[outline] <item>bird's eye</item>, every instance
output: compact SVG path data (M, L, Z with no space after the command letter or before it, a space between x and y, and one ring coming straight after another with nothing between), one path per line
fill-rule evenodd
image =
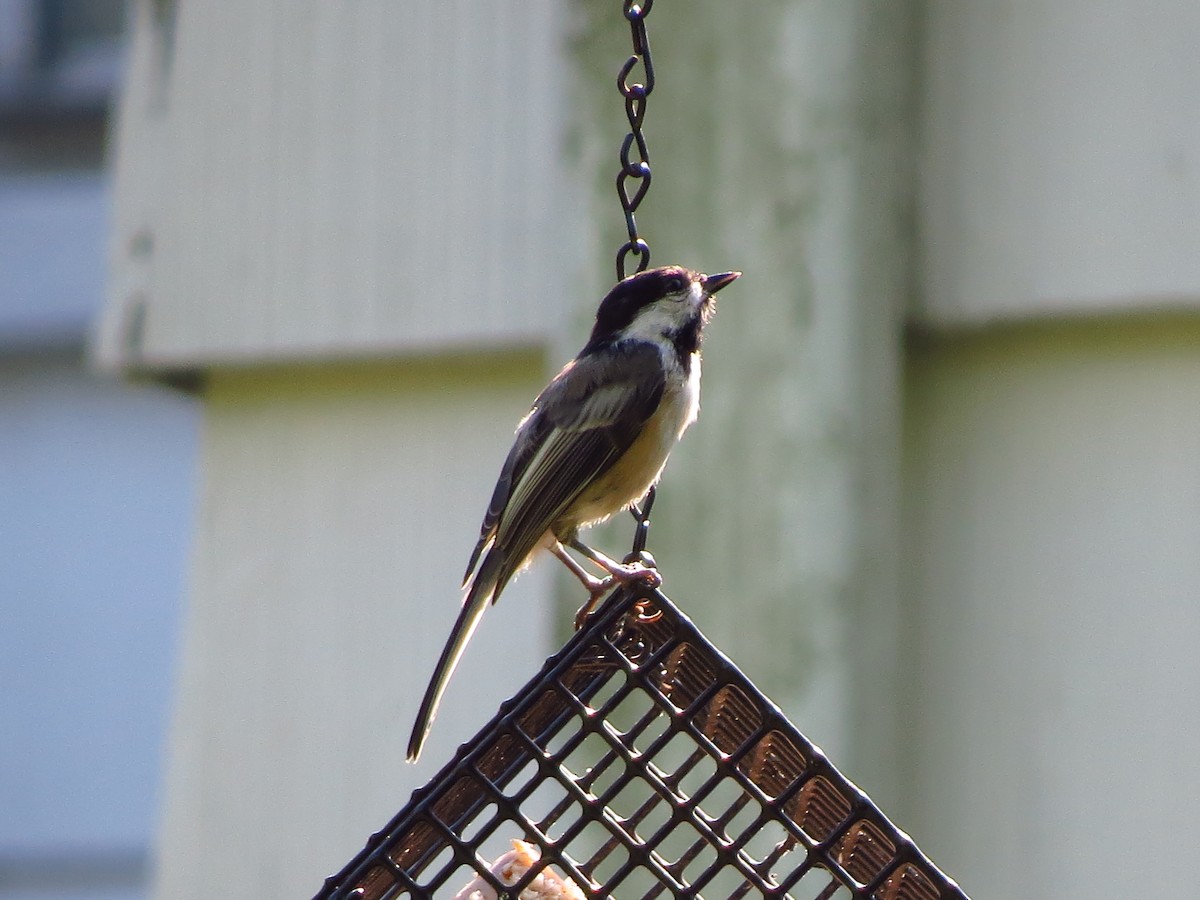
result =
M671 293L676 293L682 291L685 286L683 279L678 276L673 276L667 282L667 290Z

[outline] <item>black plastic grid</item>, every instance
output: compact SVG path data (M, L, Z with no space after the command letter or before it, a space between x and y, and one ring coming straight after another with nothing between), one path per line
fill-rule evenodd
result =
M946 876L799 732L767 698L660 592L617 591L531 683L443 768L343 871L329 878L317 898L451 897L473 878L482 877L502 896L516 897L545 869L570 880L586 897L705 897L876 898L880 900L937 900L967 896ZM490 872L493 864L518 838L540 848L540 858L514 885L504 885Z

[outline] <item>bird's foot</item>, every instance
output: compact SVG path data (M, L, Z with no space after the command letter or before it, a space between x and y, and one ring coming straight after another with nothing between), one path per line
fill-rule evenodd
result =
M656 568L641 561L637 561L630 563L623 563L617 568L610 570L610 579L622 586L640 585L650 590L654 590L662 586L663 581L662 577Z
M604 596L616 586L626 587L637 586L647 590L654 590L662 586L662 577L653 564L653 558L644 553L650 564L639 560L629 563L613 563L605 568L610 574L602 579L592 579L585 585L589 592L589 599L578 611L575 618L575 627L578 631L599 605Z
M575 616L574 625L576 631L580 630L594 611L613 583L613 578L597 579L594 586L589 588L589 599L580 607Z

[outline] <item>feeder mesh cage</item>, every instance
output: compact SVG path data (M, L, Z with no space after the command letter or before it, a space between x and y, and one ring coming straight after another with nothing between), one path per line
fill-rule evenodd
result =
M616 591L536 677L469 742L341 872L329 878L317 898L486 897L703 897L876 898L880 900L935 900L967 896L862 794L660 591ZM497 867L496 860L517 858L517 864Z

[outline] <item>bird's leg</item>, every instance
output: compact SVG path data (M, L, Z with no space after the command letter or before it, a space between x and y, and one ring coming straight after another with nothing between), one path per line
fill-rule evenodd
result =
M598 579L593 576L569 554L561 542L555 541L550 548L551 552L576 576L594 599L606 592L613 583L611 578Z
M639 581L652 588L657 588L663 582L657 571L641 563L622 564L587 546L576 538L570 538L569 544L609 573L606 578L598 579L593 576L571 556L561 542L555 540L550 549L579 580L589 592L589 598L577 613L575 622L577 631L592 613L603 597L615 584L626 585Z
M613 585L615 581L614 577L610 575L603 579L597 579L584 569L582 565L573 558L559 541L555 541L550 548L551 552L576 576L588 591L590 597L577 612L575 620L575 629L579 630L603 597Z
M618 583L625 584L640 580L655 582L651 587L658 587L661 583L661 578L656 571L639 562L627 563L618 562L599 551L590 547L575 537L568 540L571 548L576 550L586 556L611 575Z

